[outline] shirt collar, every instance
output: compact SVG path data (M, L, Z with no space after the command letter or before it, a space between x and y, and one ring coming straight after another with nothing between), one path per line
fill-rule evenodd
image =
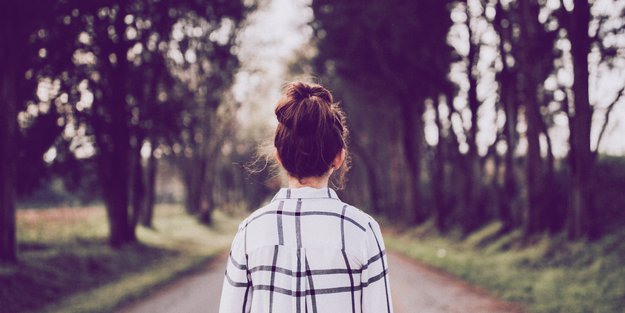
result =
M339 200L337 193L332 189L328 187L321 188L305 187L300 188L281 188L276 194L272 200L272 202L277 199L317 199L321 198L330 199L328 198Z

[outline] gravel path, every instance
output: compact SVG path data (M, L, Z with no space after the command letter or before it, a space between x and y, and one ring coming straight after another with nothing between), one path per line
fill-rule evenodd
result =
M520 309L494 298L484 291L447 274L393 253L389 253L390 279L394 301L395 313L521 313ZM222 255L209 265L206 270L196 275L184 278L121 310L122 313L217 313L225 264L226 255Z

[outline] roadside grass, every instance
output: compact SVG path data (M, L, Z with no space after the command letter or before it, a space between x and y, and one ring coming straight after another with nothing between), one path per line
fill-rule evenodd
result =
M19 210L17 215L19 263L13 266L0 266L0 312L111 312L123 304L143 296L179 276L200 269L210 259L228 247L236 229L239 218L227 216L219 211L214 213L215 227L202 226L194 217L187 215L180 205L160 205L155 209L154 229L137 227L139 242L116 250L107 245L107 232L106 213L103 207L46 209L47 210L31 209Z
M497 236L501 226L498 222L491 224L465 238L455 232L443 237L436 232L433 223L427 223L421 226L400 232L396 232L389 228L385 232L385 242L389 249L451 273L472 283L485 288L501 298L522 305L527 312L544 313L564 312L568 313L609 312L625 312L625 231L620 231L593 242L583 241L569 242L562 236L551 237L546 235L533 238L531 241L523 240L521 231L514 231L502 236Z

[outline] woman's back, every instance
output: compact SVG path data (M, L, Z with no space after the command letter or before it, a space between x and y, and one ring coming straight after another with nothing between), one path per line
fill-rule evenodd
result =
M384 245L378 224L369 215L340 201L334 191L326 186L333 175L340 183L349 168L348 133L345 116L329 91L320 85L297 82L287 85L274 111L278 122L274 138L275 155L265 156L269 159L274 156L278 164L286 171L289 188L282 188L268 205L251 214L240 226L232 245L221 297L220 313L250 312L327 313L391 313L392 307Z
M391 304L384 247L377 223L365 213L340 201L333 189L304 187L300 188L283 188L276 195L270 204L255 212L242 222L233 244L230 259L228 263L220 312L391 312Z

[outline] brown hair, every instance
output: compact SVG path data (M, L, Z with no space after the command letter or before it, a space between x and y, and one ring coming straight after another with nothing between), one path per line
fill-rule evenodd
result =
M300 179L311 177L320 177L328 172L333 161L343 148L347 150L348 131L346 124L345 114L333 100L332 94L325 88L317 84L301 82L294 82L286 85L282 97L277 104L275 113L279 123L275 132L274 145L277 150L281 163L290 176ZM334 185L342 189L345 174L349 168L348 157L338 171L338 180Z

